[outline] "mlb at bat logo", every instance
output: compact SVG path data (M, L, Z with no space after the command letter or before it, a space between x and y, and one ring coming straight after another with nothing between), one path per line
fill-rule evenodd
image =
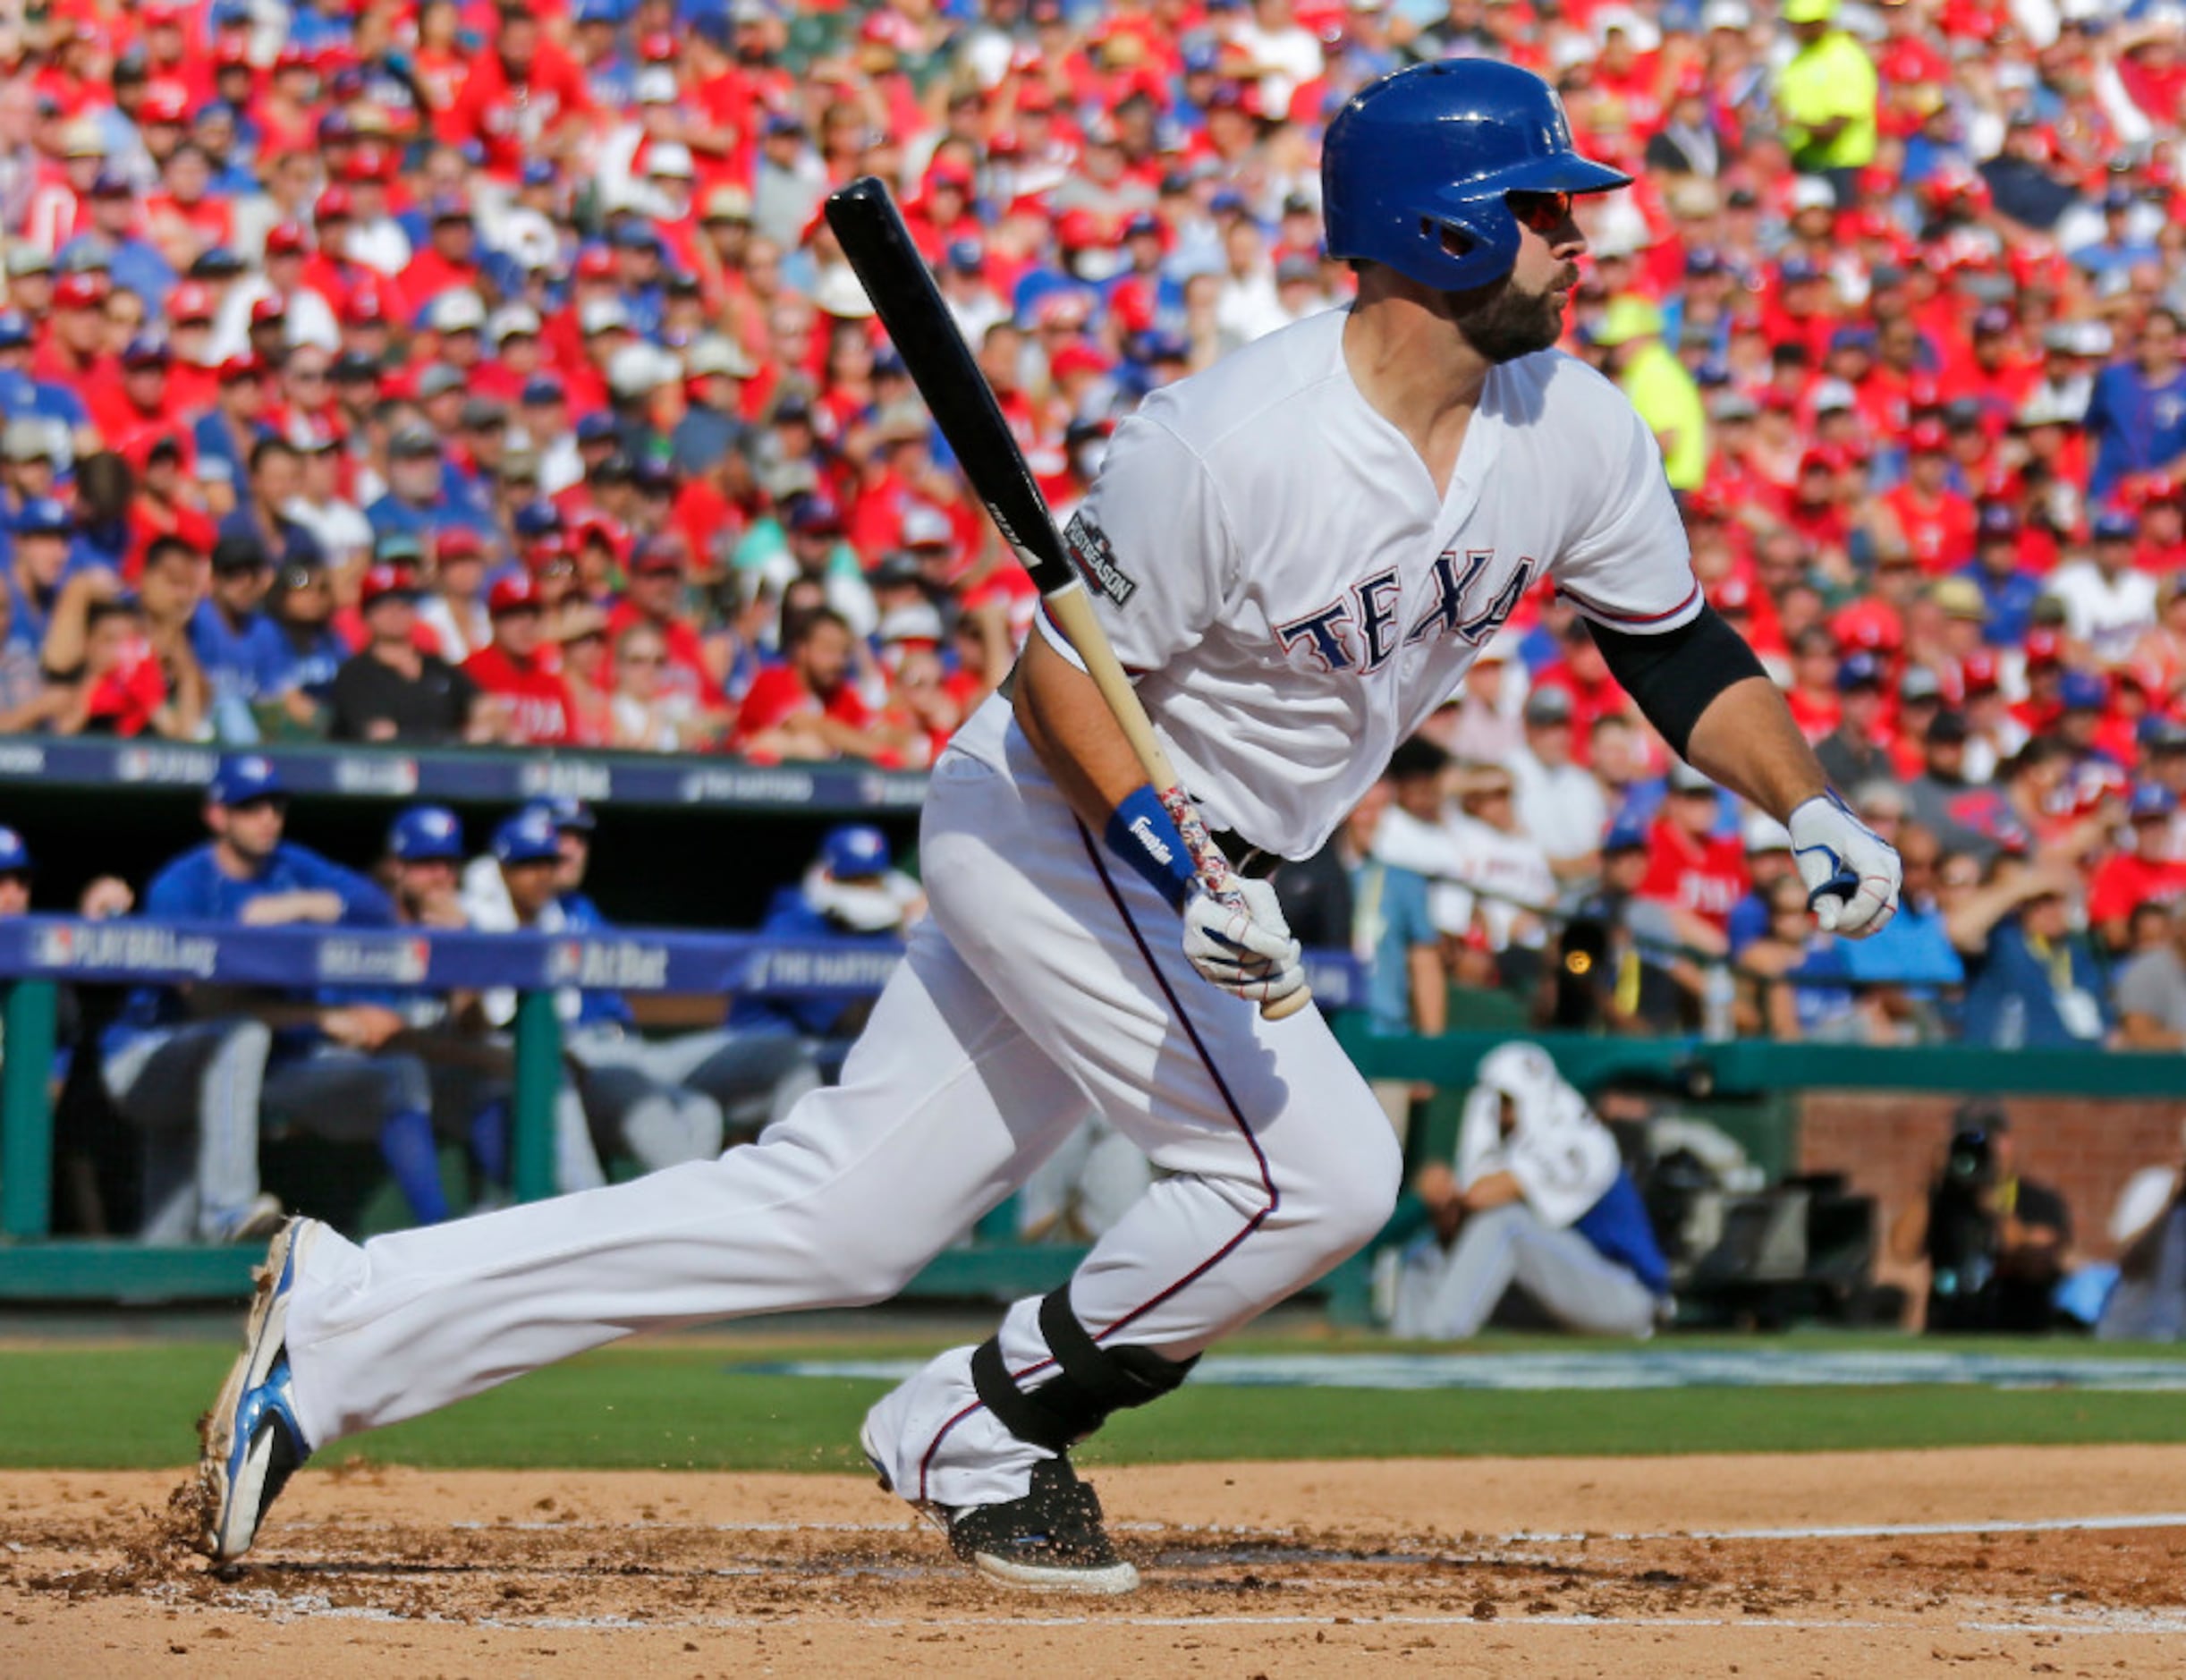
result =
M558 941L549 946L546 960L546 982L549 987L574 986L581 989L659 989L667 982L668 949L629 940L606 941Z
M1128 603L1138 584L1116 564L1111 543L1103 530L1081 512L1072 516L1063 536L1067 554L1087 583L1120 607Z

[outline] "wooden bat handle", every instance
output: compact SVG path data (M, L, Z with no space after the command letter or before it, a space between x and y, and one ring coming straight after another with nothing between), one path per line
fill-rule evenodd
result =
M1078 655L1182 836L1201 884L1211 895L1234 902L1238 897L1234 874L1182 788L1173 766L1129 677L1098 622L1083 585L1073 580L1068 586L1042 597L1051 617ZM1259 1005L1261 1016L1271 1022L1286 1018L1310 1003L1310 989L1301 986L1296 992Z

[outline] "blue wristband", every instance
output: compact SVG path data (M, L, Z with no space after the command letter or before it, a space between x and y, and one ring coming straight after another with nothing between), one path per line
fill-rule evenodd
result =
M1125 796L1110 818L1104 833L1105 844L1152 884L1180 912L1197 885L1197 875L1182 837L1150 784L1142 785Z

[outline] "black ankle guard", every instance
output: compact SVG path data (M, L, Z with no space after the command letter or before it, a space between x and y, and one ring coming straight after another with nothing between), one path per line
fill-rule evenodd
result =
M1088 1333L1070 1308L1067 1283L1042 1299L1039 1326L1059 1370L1029 1394L1020 1388L1009 1375L996 1336L981 1344L972 1354L971 1373L978 1397L1007 1429L1023 1441L1059 1455L1097 1429L1113 1411L1146 1404L1181 1386L1198 1358L1177 1362L1143 1346L1101 1347Z

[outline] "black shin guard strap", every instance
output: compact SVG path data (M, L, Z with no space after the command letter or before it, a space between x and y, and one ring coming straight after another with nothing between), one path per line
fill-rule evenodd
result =
M1011 1379L996 1338L990 1338L974 1350L970 1372L979 1399L1017 1438L1058 1455L1098 1428L1112 1412L1147 1404L1180 1386L1198 1358L1178 1362L1144 1347L1102 1348L1086 1330L1070 1308L1067 1284L1042 1299L1039 1325L1059 1371L1028 1395Z

